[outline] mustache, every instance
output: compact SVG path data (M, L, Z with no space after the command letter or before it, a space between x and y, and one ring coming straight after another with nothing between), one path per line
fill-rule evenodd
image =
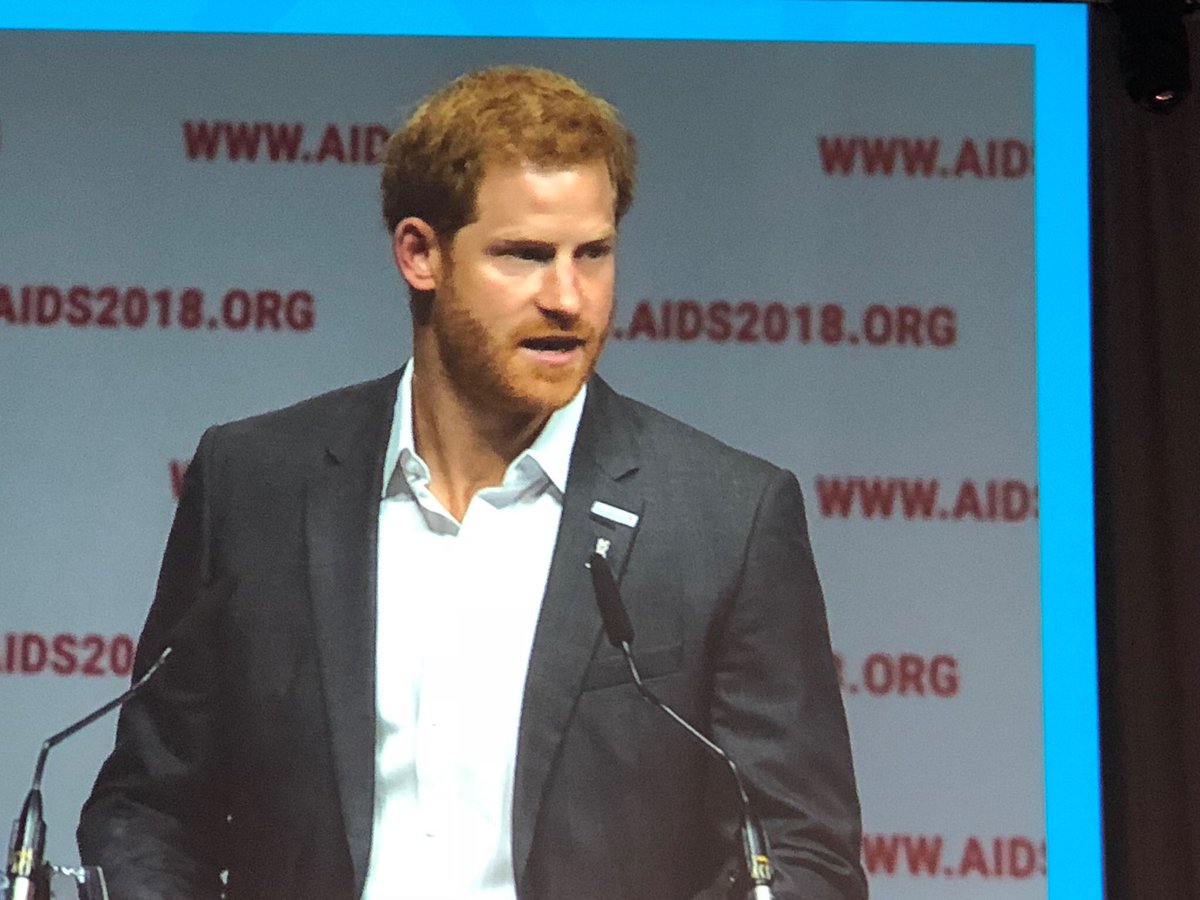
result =
M572 340L586 343L597 340L604 341L612 329L616 310L614 303L608 317L601 327L596 327L574 313L564 313L552 310L541 310L538 319L518 326L512 333L516 343L534 340Z
M601 332L592 326L580 322L571 327L549 327L545 324L531 325L517 329L512 336L513 341L518 344L525 344L531 342L548 342L587 343L595 340L607 331Z

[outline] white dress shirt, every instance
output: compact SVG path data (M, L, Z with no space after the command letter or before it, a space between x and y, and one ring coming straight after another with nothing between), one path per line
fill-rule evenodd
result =
M532 445L509 465L501 485L478 491L458 523L429 490L430 473L413 442L411 391L414 367L410 361L400 381L384 470L385 489L379 512L376 693L377 729L374 829L364 899L373 900L407 898L461 900L516 900L511 847L512 797L518 729L527 664L559 526L570 458L583 407L586 386L569 404L553 414Z

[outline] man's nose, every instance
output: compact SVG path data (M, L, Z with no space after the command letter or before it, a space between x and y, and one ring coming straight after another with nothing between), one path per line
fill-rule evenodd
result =
M583 295L579 269L576 260L568 256L564 258L556 258L548 272L540 303L544 310L562 315L575 316L580 313Z

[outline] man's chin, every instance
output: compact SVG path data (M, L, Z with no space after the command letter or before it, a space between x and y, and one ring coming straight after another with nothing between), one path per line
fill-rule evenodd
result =
M528 414L547 416L569 404L578 393L586 379L586 374L573 373L568 377L549 379L524 379L508 385L508 395L513 406Z

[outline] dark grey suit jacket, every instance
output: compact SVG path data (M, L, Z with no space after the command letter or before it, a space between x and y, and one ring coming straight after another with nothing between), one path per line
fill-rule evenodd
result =
M737 851L733 797L723 773L672 723L637 697L619 655L604 641L585 562L598 537L606 537L636 633L634 647L644 674L662 698L710 733L740 765L773 847L780 900L858 899L867 895L859 858L859 814L844 716L797 482L793 476L616 394L597 378L591 384L572 460L562 520L529 665L520 727L513 811L513 859L520 900L627 900L723 896ZM188 474L137 656L135 677L154 659L184 611L215 582L237 585L200 639L186 639L153 687L121 713L116 744L83 811L78 840L84 862L105 865L115 898L217 898L222 870L228 870L228 897L349 899L361 893L371 846L375 752L375 631L377 518L384 456L398 377L395 373L266 415L211 429L203 436ZM639 514L637 527L618 526L589 513L596 499Z

